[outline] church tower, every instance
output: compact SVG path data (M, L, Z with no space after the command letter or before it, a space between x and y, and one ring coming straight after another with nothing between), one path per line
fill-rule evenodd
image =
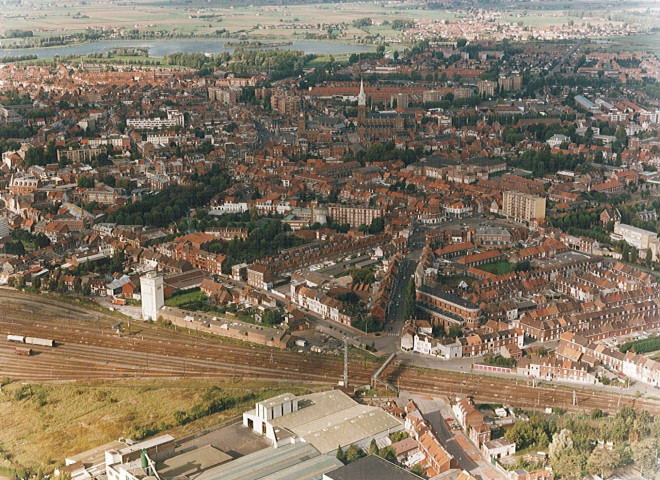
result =
M363 80L361 80L360 86L360 90L358 96L358 114L357 121L358 127L363 126L365 122L366 116L366 93L365 95Z
M298 128L297 132L298 138L304 138L306 135L306 119L305 114L304 112L300 112L298 118Z

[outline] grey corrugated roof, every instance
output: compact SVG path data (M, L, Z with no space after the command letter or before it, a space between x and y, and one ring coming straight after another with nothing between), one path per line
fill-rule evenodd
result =
M419 480L419 477L375 455L370 455L366 457L326 474L326 477L333 480Z

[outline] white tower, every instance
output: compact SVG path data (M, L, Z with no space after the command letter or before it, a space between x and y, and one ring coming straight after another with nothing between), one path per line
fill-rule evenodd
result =
M151 271L140 277L142 310L142 316L144 320L156 321L158 316L158 312L164 304L163 276L154 271Z

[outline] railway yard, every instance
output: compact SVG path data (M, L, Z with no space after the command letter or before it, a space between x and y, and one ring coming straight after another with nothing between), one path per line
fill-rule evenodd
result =
M339 356L275 350L200 336L190 331L178 331L158 325L134 322L119 335L112 328L117 322L117 318L59 300L3 290L0 295L0 376L27 382L52 382L105 379L150 378L206 378L222 380L240 379L327 384L337 384L343 373L343 359ZM507 404L528 409L543 409L555 406L568 411L587 412L595 408L613 413L625 405L646 409L653 414L660 414L660 401L589 389L540 385L506 379L417 368L400 364L395 361L385 369L381 377L403 390L420 394L454 396L458 394L471 394L477 402ZM366 385L379 365L375 360L354 356L349 360L349 380L352 385ZM27 358L16 354L16 342L7 341L7 335L29 336L55 340L55 347L32 345L32 355Z

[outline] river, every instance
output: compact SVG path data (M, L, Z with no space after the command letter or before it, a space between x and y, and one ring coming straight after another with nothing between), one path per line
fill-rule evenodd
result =
M0 61L5 56L36 54L40 58L51 58L55 56L82 55L108 51L114 47L145 47L149 49L149 55L155 57L162 57L170 53L183 52L189 53L197 52L214 54L224 52L232 52L234 48L225 46L226 42L237 41L232 39L164 39L162 40L130 40L100 41L74 45L43 48L5 49L0 48ZM307 40L309 41L292 41L292 44L278 47L282 49L293 50L301 50L309 54L342 54L374 51L374 47L362 45L355 45L336 42Z

